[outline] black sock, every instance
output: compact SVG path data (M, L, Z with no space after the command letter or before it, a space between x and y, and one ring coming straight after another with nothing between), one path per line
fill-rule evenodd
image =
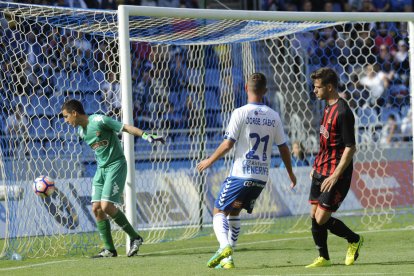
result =
M330 230L330 232L340 237L344 238L350 243L355 243L359 241L359 235L354 232L347 227L342 221L337 219L333 217L332 217L327 221L326 225L326 228Z
M312 218L312 233L314 241L316 246L319 251L319 255L327 260L330 260L329 256L327 242L327 238L328 234L327 229L325 225L320 225L317 223L315 218Z

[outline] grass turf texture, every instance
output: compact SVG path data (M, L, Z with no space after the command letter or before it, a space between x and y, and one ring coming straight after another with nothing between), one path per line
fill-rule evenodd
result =
M22 261L14 261L4 260L0 261L0 275L147 275L239 275L373 275L414 275L414 230L389 230L364 232L365 242L359 257L354 266L345 266L344 262L347 246L346 241L330 234L328 240L331 258L334 266L325 268L306 269L304 266L312 262L318 253L313 243L310 232L290 234L262 234L242 235L239 240L239 245L236 249L234 256L236 268L232 270L224 271L207 268L206 263L217 249L218 244L213 235L182 241L143 245L140 251L140 256L131 258L125 256L124 248L120 248L119 252L121 256L117 258L99 259L90 259L84 256L27 259Z

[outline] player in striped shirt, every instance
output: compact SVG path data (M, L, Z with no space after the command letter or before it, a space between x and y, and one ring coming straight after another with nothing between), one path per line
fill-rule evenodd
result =
M346 101L340 97L337 91L338 81L338 77L335 71L329 68L320 68L311 74L314 86L314 92L317 98L325 101L326 105L320 127L320 149L315 159L311 173L311 187L309 200L311 204L312 234L315 243L319 251L319 257L315 259L313 263L305 267L308 268L330 266L331 262L329 256L327 244L327 240L328 230L332 233L347 240L349 244L345 262L346 265L352 265L358 257L360 248L363 243L363 237L355 233L351 230L341 221L331 216L340 206L347 194L350 188L353 169L353 156L356 151L354 131L355 118Z

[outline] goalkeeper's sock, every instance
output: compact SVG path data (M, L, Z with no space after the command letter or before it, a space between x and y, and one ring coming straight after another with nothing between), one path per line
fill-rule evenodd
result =
M218 213L214 215L213 220L213 228L217 239L220 245L220 248L223 248L229 245L228 237L228 233L229 229L228 222L226 216L222 213Z
M354 232L350 229L340 220L333 217L332 217L327 221L326 225L327 229L329 229L331 233L332 233L340 237L345 238L348 242L349 243L355 243L359 241L359 235Z
M113 218L113 219L128 235L131 239L134 239L140 237L139 235L134 229L124 214L121 210L118 210L118 211Z
M328 233L325 225L319 225L314 217L313 219L312 217L312 235L316 246L319 251L319 256L325 258L326 260L330 260L328 251L327 240Z
M237 243L240 231L240 216L228 216L227 218L229 227L228 236L228 240L233 249L235 248Z
M110 222L108 219L104 219L106 220L97 221L97 226L99 234L101 239L104 244L104 248L111 251L115 250L115 248L112 237L111 232Z

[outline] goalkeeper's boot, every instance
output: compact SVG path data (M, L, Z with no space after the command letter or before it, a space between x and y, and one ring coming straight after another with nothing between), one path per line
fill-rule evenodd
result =
M117 257L117 251L115 250L102 249L98 254L91 257L92 258L100 258L113 257Z
M345 261L345 265L353 265L354 263L357 259L359 255L360 248L362 247L364 240L363 236L360 236L360 238L358 242L354 243L349 243Z
M325 258L320 256L321 257L317 257L312 264L307 265L306 268L310 268L323 267L327 267L332 265L330 260L326 260Z
M138 237L132 240L131 240L130 244L130 248L127 255L129 257L131 257L138 254L139 249L143 242L143 238L140 236L138 236Z
M216 253L212 256L210 260L208 261L207 266L211 268L215 267L219 264L221 260L231 255L232 255L233 251L232 247L229 245L228 245L223 248L218 249Z
M230 255L229 257L222 259L220 263L214 268L218 269L231 269L235 268L234 262L232 256Z

